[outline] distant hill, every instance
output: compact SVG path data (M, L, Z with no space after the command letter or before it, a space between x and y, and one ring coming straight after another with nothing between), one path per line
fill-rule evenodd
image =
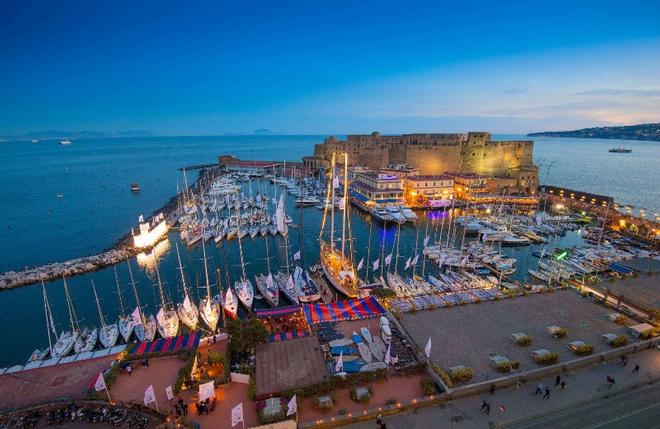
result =
M652 123L648 124L643 124L627 126L598 127L581 129L570 131L549 131L530 133L526 135L532 137L536 136L559 137L590 138L613 139L638 140L655 141L660 141L660 123Z
M124 138L147 137L154 135L148 131L140 130L116 131L107 132L87 131L71 131L49 130L47 131L41 131L25 133L23 134L2 136L1 138L5 140L20 140L43 139L61 139L65 138L74 139L116 138Z

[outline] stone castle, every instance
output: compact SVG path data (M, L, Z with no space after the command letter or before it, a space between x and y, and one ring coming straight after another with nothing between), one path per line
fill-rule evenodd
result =
M312 168L328 167L333 152L348 152L350 165L360 165L376 170L395 164L405 164L418 168L421 175L433 175L445 173L463 173L474 174L494 179L496 184L497 191L524 193L535 193L538 187L538 168L533 162L533 141L494 141L488 132L470 132L466 134L407 134L391 136L384 136L376 131L370 135L348 135L346 140L339 140L335 137L326 138L322 144L315 145L314 155L304 158L305 165Z

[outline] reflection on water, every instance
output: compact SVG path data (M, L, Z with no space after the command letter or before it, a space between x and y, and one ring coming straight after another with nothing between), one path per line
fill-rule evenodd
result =
M164 237L166 238L160 242L149 252L142 252L136 255L136 259L139 266L144 269L148 271L153 271L156 264L160 262L163 256L167 253L171 246L170 242L168 237Z

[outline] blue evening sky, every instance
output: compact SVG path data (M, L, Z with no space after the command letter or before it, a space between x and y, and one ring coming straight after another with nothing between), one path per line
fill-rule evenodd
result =
M482 130L503 133L660 121L660 1L396 1L243 1L221 2L181 1L48 1L4 0L0 2L0 135L52 129L104 131L142 129L159 134L201 135L250 132L261 127L280 133L424 132Z

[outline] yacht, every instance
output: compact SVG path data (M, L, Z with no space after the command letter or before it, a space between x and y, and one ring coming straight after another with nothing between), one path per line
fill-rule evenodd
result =
M616 148L613 148L609 149L609 152L612 153L628 153L632 152L632 149L628 148L626 148L622 145L621 145Z
M405 217L406 221L410 222L414 222L418 220L418 215L416 214L408 207L403 206L402 208L401 206L401 214Z
M71 145L72 143L72 141L67 138L64 139L59 142L60 145Z

